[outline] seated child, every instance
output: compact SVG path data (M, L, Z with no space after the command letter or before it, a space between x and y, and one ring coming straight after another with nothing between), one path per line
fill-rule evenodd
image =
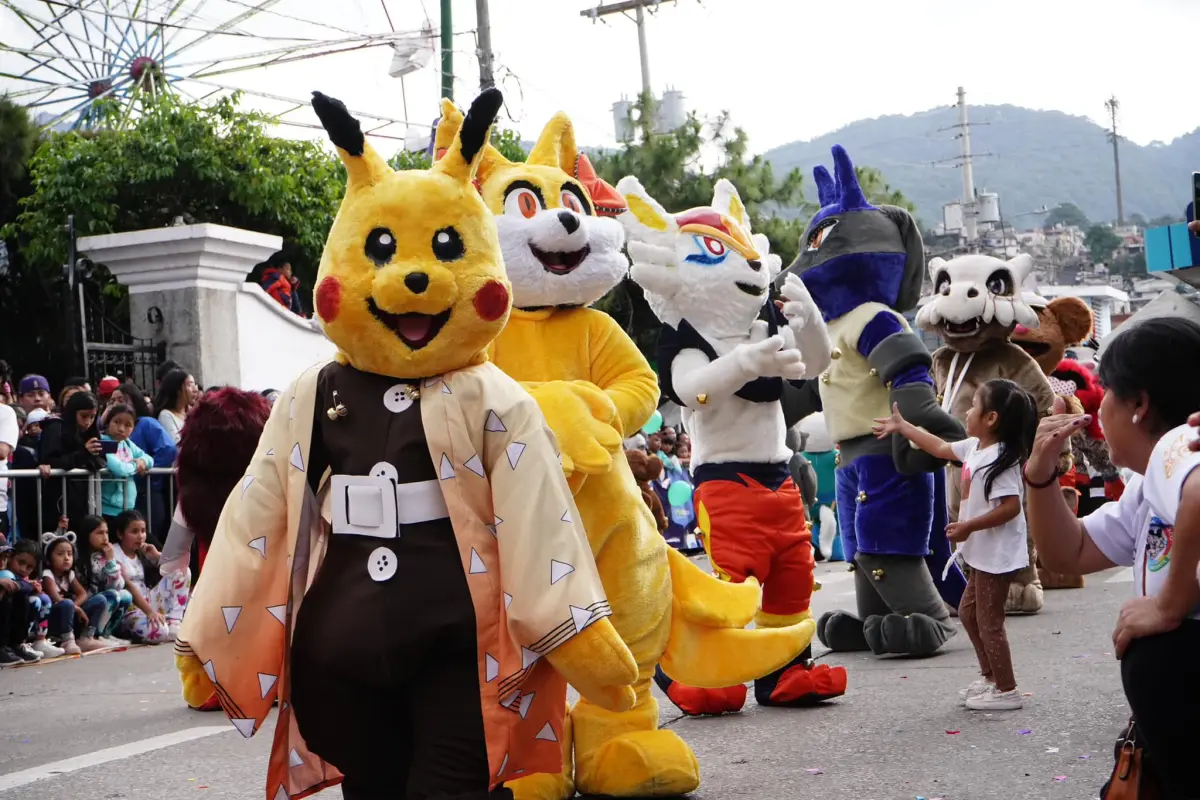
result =
M127 510L117 516L114 525L117 545L115 556L122 572L126 587L132 597L132 603L122 618L118 628L120 634L151 644L158 644L175 639L188 601L190 589L190 570L174 571L160 575L157 568L161 555L155 546L146 542L147 531L144 517L135 510Z
M50 596L52 605L49 621L49 634L64 641L75 641L80 652L85 653L101 649L108 645L96 639L96 625L107 608L107 600L102 596L89 597L74 572L75 558L75 533L57 531L44 533L43 540L45 546L42 578L43 590ZM76 627L82 632L77 641L75 635Z
M120 646L129 644L127 640L117 638L113 634L132 602L132 595L126 588L120 565L116 559L114 546L110 541L106 522L101 517L87 516L80 525L86 533L78 540L79 558L79 570L83 586L90 598L98 596L105 598L106 606L94 623L95 637L106 646Z
M29 603L21 592L14 573L8 569L8 562L13 547L3 546L0 550L0 666L7 666L38 661L42 656L24 643L29 630Z
M102 485L102 513L110 525L120 512L136 507L137 490L133 475L142 475L153 466L153 459L130 440L136 421L136 415L131 407L119 403L108 410L105 434L101 437L103 442L117 442L116 452L106 447L106 468L117 480L103 480Z
M9 560L10 567L15 576L19 591L30 607L29 620L34 640L32 649L43 657L52 658L66 654L78 655L80 651L73 638L63 640L57 647L48 640L48 623L52 610L51 598L44 592L42 583L38 575L39 545L34 539L22 539L15 544ZM65 611L59 612L70 614L70 609L64 606ZM63 601L72 607L71 601Z

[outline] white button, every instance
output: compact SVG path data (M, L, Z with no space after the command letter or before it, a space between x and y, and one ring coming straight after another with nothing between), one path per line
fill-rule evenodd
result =
M396 384L385 392L383 399L384 406L389 411L397 414L405 411L413 405L413 401L411 398L411 387L405 384Z
M379 462L372 467L368 474L373 477L384 478L396 482L398 481L398 473L396 469L392 464L385 462Z
M370 555L368 561L368 572L373 581L380 582L386 581L394 576L397 570L397 558L393 551L386 547L377 547Z

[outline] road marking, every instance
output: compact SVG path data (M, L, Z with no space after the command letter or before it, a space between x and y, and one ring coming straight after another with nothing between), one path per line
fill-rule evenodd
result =
M1105 583L1116 583L1133 582L1134 578L1132 568L1127 567L1118 572L1110 578L1106 579Z
M233 731L229 725L196 727L89 753L79 756L0 776L0 792L17 788L46 779L60 776L81 770L214 735Z

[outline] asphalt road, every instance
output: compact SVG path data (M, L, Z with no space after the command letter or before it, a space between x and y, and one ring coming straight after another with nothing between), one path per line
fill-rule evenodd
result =
M1039 615L1008 620L1016 671L1027 705L1022 711L979 714L957 707L957 690L975 678L973 651L962 631L939 656L924 660L824 657L850 667L850 684L846 696L821 708L791 711L756 708L752 694L744 713L717 719L679 719L665 699L661 718L693 746L703 766L703 784L695 800L822 798L826 800L1008 800L1093 799L1111 767L1112 742L1127 716L1109 636L1118 608L1131 591L1129 570L1114 570L1092 577L1084 590L1047 593L1047 608ZM65 800L79 797L142 800L169 798L261 800L273 723L247 742L219 714L191 712L181 701L170 648L160 646L0 671L0 800ZM817 567L825 586L814 597L814 611L853 606L852 581L841 564ZM323 800L338 800L341 791L334 789L318 795Z

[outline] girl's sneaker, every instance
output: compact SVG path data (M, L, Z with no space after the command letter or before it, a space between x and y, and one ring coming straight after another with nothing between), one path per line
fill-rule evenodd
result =
M965 704L968 709L986 711L1011 710L1017 710L1023 707L1022 695L1015 689L1004 692L998 691L995 686L991 686L980 694L966 699Z
M0 647L0 666L10 666L24 663L24 659L12 649L8 647Z
M62 639L60 643L61 648L66 655L79 655L83 652L76 642L73 633Z
M77 645L81 653L88 653L107 648L107 644L93 637L84 637L79 639Z
M105 642L107 647L125 647L130 645L130 641L109 635L110 636L100 637L101 641Z
M45 658L55 658L64 655L65 651L61 648L54 646L48 639L40 638L35 641L32 647L35 651L40 653Z
M967 687L958 691L959 705L965 705L967 700L972 697L978 696L994 685L991 681L984 678L979 678Z
M42 655L26 643L22 643L15 651L25 662L30 663L41 661Z

